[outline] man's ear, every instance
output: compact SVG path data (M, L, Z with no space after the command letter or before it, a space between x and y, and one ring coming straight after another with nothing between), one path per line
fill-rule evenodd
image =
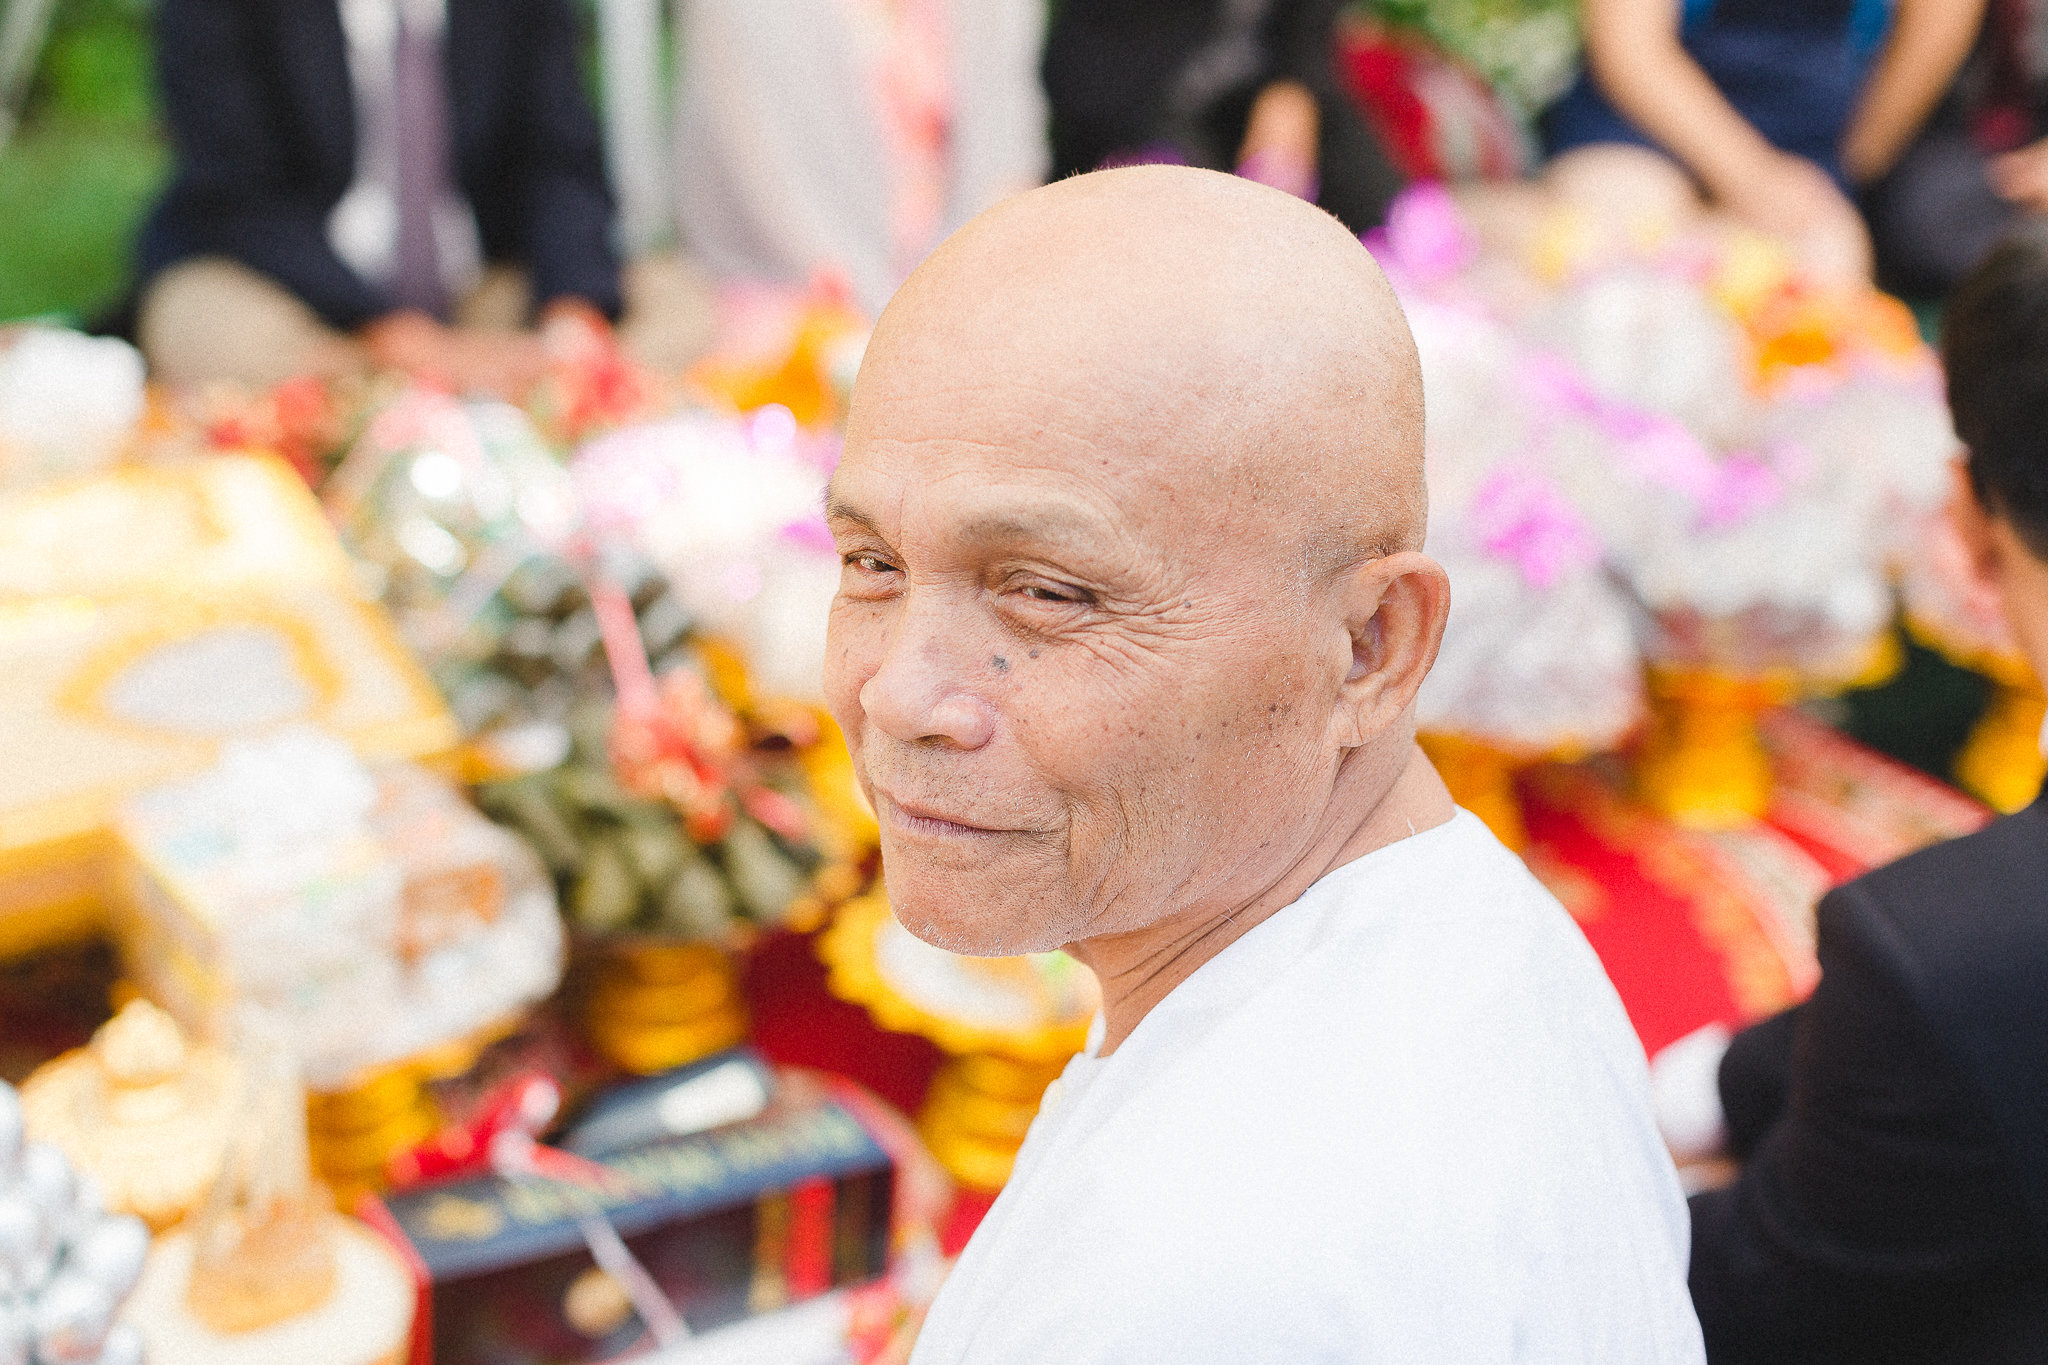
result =
M1424 678L1435 661L1451 603L1447 574L1434 560L1418 552L1406 551L1361 562L1342 573L1335 590L1351 657L1333 719L1335 742L1344 749L1362 747L1396 726L1409 711Z
M1965 551L1972 590L1993 599L1998 595L2002 572L1998 543L1992 529L1993 515L1983 504L1970 480L1964 457L1958 457L1950 463L1950 492L1944 513Z

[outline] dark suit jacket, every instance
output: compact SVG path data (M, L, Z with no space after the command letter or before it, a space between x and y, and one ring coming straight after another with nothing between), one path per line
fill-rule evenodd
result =
M145 279L179 260L202 255L227 256L278 280L336 327L351 328L390 310L391 301L347 266L327 244L326 219L353 179L356 150L354 103L338 0L162 0L158 26L158 60L163 106L178 158L174 181L142 232L138 261ZM583 298L614 317L619 309L618 263L610 236L613 213L598 127L581 87L577 22L567 0L447 0L446 55L454 172L476 215L486 259L524 265L531 273L536 305L564 297Z
M1795 1012L1740 1035L1722 1063L1721 1087L1744 1172L1731 1188L1694 1197L1691 1285L1713 1365L1884 1365L1888 1362L1999 1365L2048 1362L2048 797L1970 837L1925 850L1835 891L1820 906L1819 945L1823 976L1812 998Z

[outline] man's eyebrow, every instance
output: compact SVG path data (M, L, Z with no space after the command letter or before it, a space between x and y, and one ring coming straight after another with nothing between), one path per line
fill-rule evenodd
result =
M1038 540L1077 541L1088 544L1100 543L1107 528L1097 519L1075 509L1056 504L1042 504L1015 509L991 510L968 520L958 531L962 539L980 543L999 544Z
M824 513L828 520L849 521L871 531L878 530L872 517L840 496L828 485L825 498Z
M1106 529L1092 517L1062 506L1046 505L1008 511L991 511L972 518L959 528L958 536L965 541L987 544L1006 544L1043 540L1078 540L1088 543L1098 542ZM872 516L828 487L824 510L828 520L848 522L879 534L879 528Z

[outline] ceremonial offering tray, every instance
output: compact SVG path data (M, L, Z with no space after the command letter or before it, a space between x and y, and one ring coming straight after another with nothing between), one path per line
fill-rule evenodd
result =
M310 729L292 729L261 742L235 741L212 770L135 798L120 821L131 903L123 934L132 973L143 988L200 1033L218 1037L235 1007L250 1001L273 1008L314 1089L332 1089L366 1070L401 1061L507 1020L551 992L561 977L562 939L551 886L526 846L476 813L443 781L408 765L368 769L340 741Z
M492 1365L508 1358L553 1364L612 1358L646 1341L651 1327L636 1314L633 1294L591 1251L616 1236L690 1330L700 1331L875 1277L886 1267L893 1177L890 1157L852 1109L808 1078L783 1078L764 1112L705 1131L665 1136L617 1152L588 1147L588 1183L530 1177L511 1180L494 1176L423 1188L390 1198L388 1226L424 1267L431 1283L433 1358L441 1365ZM613 1123L638 1100L626 1095L585 1121ZM564 1144L578 1151L577 1127Z
M1061 952L986 959L951 954L921 941L900 925L881 894L871 894L843 905L818 943L834 995L865 1007L883 1027L926 1036L950 1053L949 1059L934 1078L918 1120L919 1132L940 1164L964 1185L981 1190L998 1189L1006 1180L1046 1088L1083 1044L1100 1000L1096 982L1086 968Z
M285 464L267 457L225 455L168 465L121 468L93 478L63 481L0 498L0 604L69 597L105 598L170 591L189 596L311 585L338 587L353 582L350 562L302 481Z
M693 667L674 668L655 683L639 656L615 650L628 659L618 704L587 700L571 716L569 756L559 768L485 785L479 797L496 818L525 834L549 863L580 946L575 994L586 1037L614 1064L644 1074L684 1064L743 1038L747 1023L730 953L756 925L813 924L860 883L851 859L859 853L837 822L821 819L793 753L820 747L818 726L801 712L773 731L757 716L744 725Z

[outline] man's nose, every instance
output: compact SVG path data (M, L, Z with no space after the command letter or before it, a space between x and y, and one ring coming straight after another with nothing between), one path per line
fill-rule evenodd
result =
M977 749L992 739L995 722L994 707L974 690L972 662L977 656L965 638L970 634L934 603L917 601L915 592L893 624L879 667L861 688L860 699L865 716L891 738L903 742L933 741L964 749Z

